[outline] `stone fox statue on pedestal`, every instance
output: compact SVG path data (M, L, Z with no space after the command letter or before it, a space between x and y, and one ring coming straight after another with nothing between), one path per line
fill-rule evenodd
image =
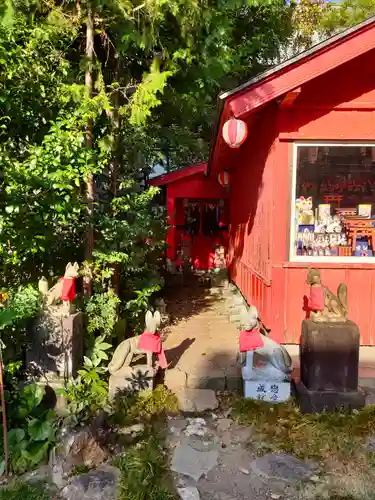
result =
M347 288L346 284L342 283L338 286L337 292L337 296L332 293L327 287L323 286L321 281L320 272L318 269L309 269L307 277L307 282L310 286L310 296L309 300L310 318L313 322L343 322L347 321L348 308L347 295Z
M136 336L131 338L130 338L123 341L119 344L115 351L112 359L108 366L108 370L111 375L116 375L120 373L122 368L130 366L130 365L135 354L145 354L147 358L147 365L152 367L153 352L150 350L139 349L138 346L140 342L140 336ZM147 311L145 319L146 329L149 333L155 334L160 326L161 318L159 311L155 311L154 316L151 311Z
M248 352L240 352L240 360L243 365L251 358L251 366L249 366L249 378L255 380L278 380L282 381L289 377L292 371L292 360L288 352L284 347L261 332L266 332L258 317L258 312L255 306L251 306L244 316L242 321L242 325L245 332L252 332L260 339L260 344L256 346ZM259 361L258 366L253 366L253 354ZM241 351L241 339L240 341L240 349Z

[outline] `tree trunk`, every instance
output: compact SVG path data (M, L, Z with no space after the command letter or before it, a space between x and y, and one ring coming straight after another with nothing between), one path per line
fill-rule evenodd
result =
M118 175L118 171L120 163L120 116L119 112L120 104L120 94L118 89L116 89L113 95L113 109L112 120L114 139L114 148L111 169L111 188L113 197L117 196ZM113 285L116 295L119 296L120 292L120 264L116 263L114 267ZM115 80L119 83L119 57L117 55Z
M94 19L92 6L90 0L88 0L87 5L86 38L86 59L85 84L87 97L91 98L93 93L93 77L94 45ZM94 228L93 224L94 206L94 200L95 194L93 173L89 173L87 180L86 191L87 215L87 223L85 243L85 261L92 262L94 240ZM93 120L89 117L86 128L86 146L89 150L93 148ZM92 276L89 274L84 277L84 293L86 297L90 297L92 293Z

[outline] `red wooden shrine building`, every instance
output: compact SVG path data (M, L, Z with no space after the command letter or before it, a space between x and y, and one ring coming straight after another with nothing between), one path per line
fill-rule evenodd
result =
M178 264L184 258L190 259L195 269L208 269L215 266L215 250L220 248L228 249L229 201L229 191L214 178L206 176L207 164L203 163L185 169L171 172L153 179L149 182L156 186L166 186L166 204L168 221L170 225L167 237L167 257Z
M249 303L257 306L262 319L277 342L299 343L301 322L306 315L304 298L309 292L306 282L307 267L315 267L321 270L323 284L335 292L339 283L344 282L348 285L349 317L360 325L362 345L375 345L375 315L372 310L375 299L375 17L371 19L324 42L219 97L219 108L215 130L215 138L207 166L194 167L159 178L152 183L167 184L168 213L173 225L168 236L169 256L175 259L182 240L178 234L192 211L190 198L199 200L200 214L205 213L207 201L215 205L217 225L222 220L224 229L229 221L229 233L204 229L201 215L200 230L201 240L193 251L199 257L200 267L208 267L213 244L221 242L228 250L228 265L231 279L239 288ZM220 184L224 173L229 184L227 191ZM222 240L215 241L219 233Z

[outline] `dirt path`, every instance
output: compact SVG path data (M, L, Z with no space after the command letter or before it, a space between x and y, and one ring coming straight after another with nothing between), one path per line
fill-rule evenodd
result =
M178 417L170 419L168 423L169 431L168 442L172 456L172 468L176 485L182 498L189 500L257 500L287 498L294 499L298 498L298 488L301 482L310 482L315 472L314 464L301 461L288 454L271 453L260 458L256 456L252 442L252 429L238 424L226 416L228 412L223 414L219 412L193 419Z
M168 371L170 379L177 379L181 372L186 375L188 388L209 388L217 390L232 389L237 389L240 383L240 369L236 361L238 349L238 329L229 322L225 305L225 299L219 294L194 284L173 291L170 297L167 297L168 310L172 319L172 324L166 331L167 337L164 343L167 359L171 364Z

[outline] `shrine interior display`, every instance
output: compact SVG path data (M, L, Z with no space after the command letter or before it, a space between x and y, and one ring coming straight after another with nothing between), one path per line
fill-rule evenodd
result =
M227 200L223 199L211 199L205 200L184 198L177 206L177 218L179 223L175 224L178 231L177 262L194 261L199 268L198 260L207 261L208 267L221 268L226 268L226 255L225 248L227 244L228 220L228 213L229 205Z
M298 146L296 180L294 233L294 251L296 256L333 257L374 257L375 250L375 147L366 147L355 145L339 145L335 146Z

